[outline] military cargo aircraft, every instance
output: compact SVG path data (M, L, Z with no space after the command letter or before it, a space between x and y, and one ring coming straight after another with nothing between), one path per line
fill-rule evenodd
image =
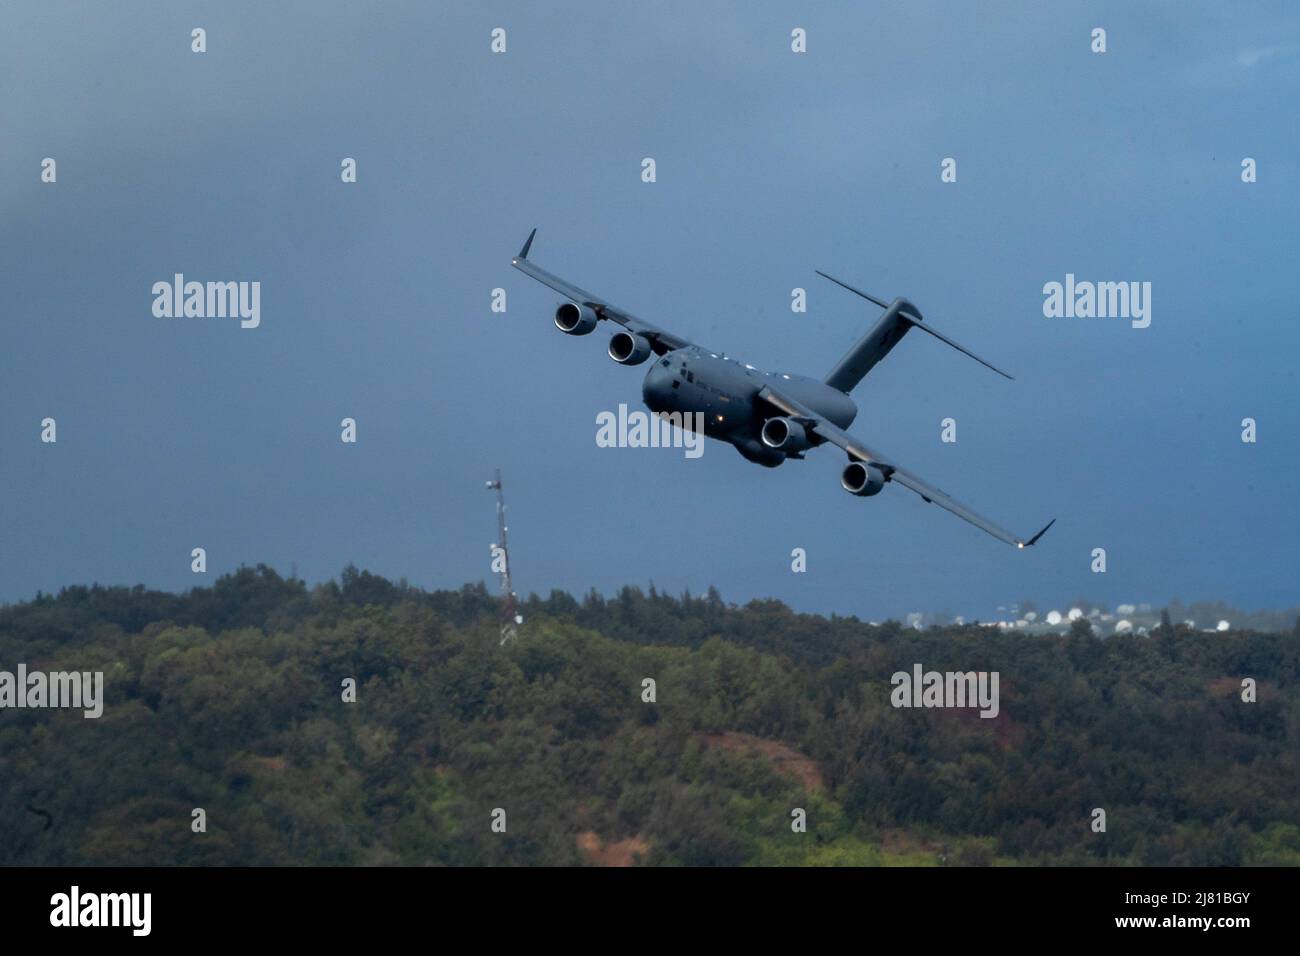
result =
M556 308L553 324L568 335L589 335L603 319L621 327L611 338L607 350L611 359L623 365L638 365L653 359L643 383L643 399L650 411L662 414L682 413L686 422L702 412L705 436L732 444L745 459L773 468L822 444L836 445L849 457L840 479L843 489L862 498L878 494L888 483L900 484L1004 542L1021 549L1034 545L1054 522L1055 518L1027 540L1012 534L845 432L859 411L848 393L914 328L923 330L1010 380L1010 376L922 321L921 311L902 297L888 303L819 271L822 276L886 310L877 323L842 357L823 380L790 373L765 371L734 360L665 331L538 267L528 257L537 229L532 231L512 265L569 299Z

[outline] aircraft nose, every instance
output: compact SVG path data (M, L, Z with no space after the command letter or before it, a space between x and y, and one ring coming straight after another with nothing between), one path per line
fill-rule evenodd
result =
M652 410L658 411L667 407L671 400L673 375L670 369L664 367L657 358L647 373L643 382L643 399L646 405Z

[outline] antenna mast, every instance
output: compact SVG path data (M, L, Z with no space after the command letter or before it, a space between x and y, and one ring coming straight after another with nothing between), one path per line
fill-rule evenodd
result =
M486 483L487 487L496 491L499 541L491 546L493 557L493 568L499 575L503 601L502 606L500 632L501 636L500 645L504 645L507 641L516 636L518 625L524 621L517 612L516 597L512 584L508 548L508 531L501 473L499 467L495 473L495 478Z

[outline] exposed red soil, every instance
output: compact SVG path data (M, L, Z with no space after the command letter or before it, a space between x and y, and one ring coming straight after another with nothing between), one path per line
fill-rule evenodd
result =
M792 776L799 780L809 792L825 789L824 779L817 765L811 758L781 742L736 732L704 735L702 739L707 746L732 751L758 751L768 758L779 772Z
M578 847L589 864L598 866L627 867L635 865L649 853L650 845L644 838L637 836L610 843L604 843L594 830L578 834L576 841Z

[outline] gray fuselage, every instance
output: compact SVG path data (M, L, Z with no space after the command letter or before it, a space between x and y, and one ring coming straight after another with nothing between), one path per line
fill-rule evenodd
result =
M760 433L765 420L774 414L758 397L763 386L773 386L842 428L849 427L857 415L857 406L847 394L815 379L789 373L768 372L693 346L672 351L653 359L643 383L643 402L655 413L703 414L704 435L732 444L746 459L773 468L789 456L762 443ZM684 419L688 427L694 424L693 417Z

